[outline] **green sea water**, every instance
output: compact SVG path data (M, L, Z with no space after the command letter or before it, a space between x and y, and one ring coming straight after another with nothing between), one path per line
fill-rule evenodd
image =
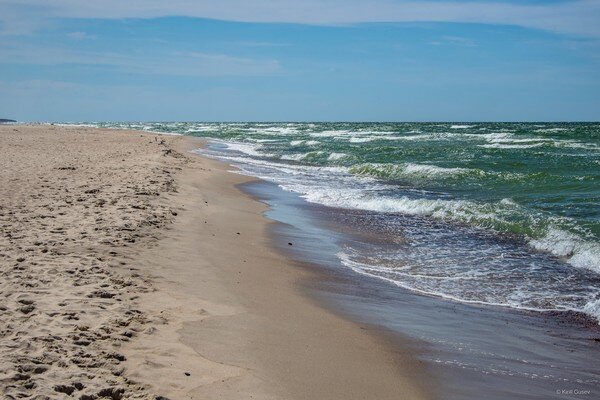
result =
M398 248L393 255L377 256L373 246L347 250L339 256L345 264L363 273L381 276L407 287L460 300L518 306L537 309L575 309L597 316L600 296L595 276L600 274L600 123L208 123L170 122L166 123L96 123L92 125L199 136L211 139L213 144L207 154L227 160L241 167L244 172L275 182L284 189L296 192L309 202L346 209L360 210L385 216L379 222L399 231L421 220L441 223L472 241L460 259L455 260L449 251L446 262L427 256L427 245L411 256L405 256L415 249ZM503 259L500 254L510 260L506 265L527 265L526 281L535 287L530 293L546 290L552 296L564 295L564 301L536 301L523 296L524 288L508 293L506 288L481 295L468 295L453 287L447 287L431 278L447 271L469 278L486 276L490 265L500 268ZM526 245L515 250L496 248L475 239L477 235L511 238ZM580 285L576 295L562 292L550 282L558 275L556 284L565 283L563 273L570 275L568 283ZM432 240L430 251L436 251L454 241L448 234L445 241ZM477 265L477 252L489 255L488 263L488 267ZM424 282L414 282L417 275L426 275ZM579 272L555 272L564 268ZM550 266L548 271L538 273L545 265ZM547 285L535 286L538 278ZM415 232L426 227L413 226Z

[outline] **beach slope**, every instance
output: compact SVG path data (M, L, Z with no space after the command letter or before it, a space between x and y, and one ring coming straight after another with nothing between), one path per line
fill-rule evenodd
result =
M427 381L420 363L400 346L391 346L386 340L323 309L300 292L298 283L318 277L270 249L269 222L262 215L267 206L243 194L236 186L248 179L228 172L229 166L188 153L197 143L190 138L138 132L71 127L10 125L0 127L0 334L0 393L7 398L46 396L50 398L177 399L243 398L302 399L428 398Z

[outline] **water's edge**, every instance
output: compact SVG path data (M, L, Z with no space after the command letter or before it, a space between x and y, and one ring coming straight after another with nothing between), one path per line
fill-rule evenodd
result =
M309 204L294 193L286 192L274 184L258 180L240 186L241 190L271 207L265 216L279 223L271 226L272 245L279 251L303 265L309 265L329 278L302 283L304 292L324 307L356 323L382 327L374 330L388 339L397 334L403 347L413 342L413 349L398 348L397 351L411 351L418 355L438 385L437 392L441 399L470 399L477 398L496 399L516 398L523 399L556 399L593 398L600 393L600 374L593 360L600 359L600 332L585 319L579 320L568 315L557 318L543 313L521 311L490 306L474 306L417 294L375 278L360 276L342 265L336 255L336 248L346 240L352 240L353 232L334 231L337 210Z
M91 125L112 128L140 129L165 134L181 134L206 138L211 144L200 153L238 166L241 173L275 183L314 204L344 209L337 214L356 230L368 232L366 240L348 241L335 253L345 266L365 276L375 277L414 291L472 304L500 305L505 307L558 313L569 311L600 319L600 211L597 206L600 156L600 124L528 123L233 123L171 122L127 123L108 122Z

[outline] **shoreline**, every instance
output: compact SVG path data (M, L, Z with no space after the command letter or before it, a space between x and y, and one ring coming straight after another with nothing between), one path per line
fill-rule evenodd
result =
M7 241L0 242L9 258L3 258L2 315L0 390L5 396L55 395L150 399L209 398L257 398L274 399L431 398L431 382L422 364L411 351L400 351L374 332L325 310L300 292L299 283L316 277L269 247L268 227L275 224L262 215L268 207L241 192L236 185L250 179L227 172L228 165L189 153L196 139L182 136L163 136L146 132L51 126L13 125L0 127L5 153L15 156L5 160L3 217ZM43 286L32 299L24 297L23 285ZM38 253L37 247L47 243L52 251ZM41 227L32 237L32 223ZM38 202L45 211L38 216Z
M168 306L171 310L188 308L191 301L204 310L198 319L189 319L190 311L173 319L185 321L176 332L170 332L159 340L163 345L178 335L183 339L183 344L201 356L202 362L194 355L187 363L190 369L209 362L208 369L227 366L220 376L208 384L190 388L179 371L179 377L187 394L201 398L225 397L232 398L253 396L260 398L312 399L316 398L347 399L375 396L379 398L397 398L401 393L413 398L431 398L424 384L428 380L420 364L411 354L399 354L383 337L327 311L302 293L298 285L306 280L317 278L317 274L298 267L294 262L271 249L268 228L276 223L263 216L268 207L243 193L238 187L254 179L228 172L231 166L192 153L195 168L210 170L202 181L197 179L196 172L189 168L180 175L180 200L184 199L182 218L175 221L172 230L149 257L156 266L152 273L160 274L161 259L169 259L172 253L187 252L184 265L177 271L183 278L173 279L171 270L158 281L164 280L169 289L161 289L155 278L154 282L162 296L171 290L181 293L180 286L185 285L185 298ZM155 372L149 377L152 382L177 382L178 373ZM139 365L162 362L152 360L158 355L146 353L146 357L137 359L134 348L129 358ZM191 151L197 139L186 137L180 141L178 151ZM202 256L202 273L194 268ZM210 290L210 295L195 293L200 288ZM233 240L236 247L234 254L228 248ZM198 225L207 229L204 233L195 229ZM157 303L152 294L147 303ZM193 377L203 372L189 372ZM194 206L199 197L201 207ZM195 242L200 249L191 250Z
M276 184L260 181L254 181L244 186L245 191L271 206L266 216L281 223L273 227L272 237L285 237L299 246L275 246L294 260L310 260L308 267L324 274L328 279L309 282L303 288L308 296L326 308L358 324L368 324L386 335L401 348L407 348L406 338L416 344L419 357L426 365L431 381L436 383L435 396L447 399L461 400L485 397L491 399L521 398L542 399L554 398L565 399L566 388L576 386L595 394L600 389L600 380L593 361L600 356L597 335L598 330L575 316L565 315L560 319L546 313L529 312L501 307L473 305L448 301L437 297L418 294L373 277L359 275L341 264L335 255L346 241L363 240L361 233L353 232L348 225L340 225L344 211L307 203L296 194L281 190Z

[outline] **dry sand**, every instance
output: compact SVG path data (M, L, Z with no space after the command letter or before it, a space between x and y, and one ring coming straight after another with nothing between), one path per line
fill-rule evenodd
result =
M188 153L197 143L192 138L74 127L40 126L0 126L0 394L3 398L76 399L416 399L429 397L427 378L420 363L400 348L322 308L301 294L297 283L316 277L269 248L268 221L262 215L267 207L243 194L234 186L248 179L228 172L229 166Z

